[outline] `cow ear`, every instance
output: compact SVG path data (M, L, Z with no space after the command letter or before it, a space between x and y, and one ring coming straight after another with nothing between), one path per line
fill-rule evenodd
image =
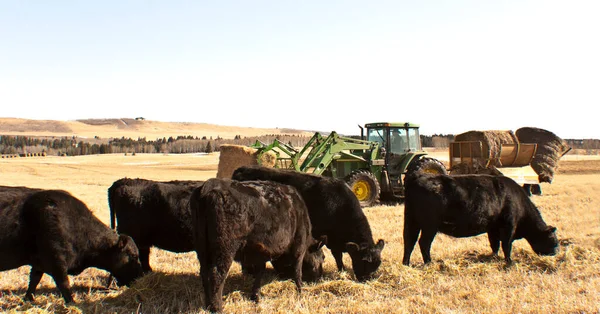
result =
M347 244L346 242L346 250L350 253L355 253L359 251L360 250L360 246L357 244L352 242L348 242Z
M383 239L379 239L379 240L376 245L375 248L380 251L383 250L383 249L385 245L385 241Z
M316 252L324 246L327 242L327 237L328 236L324 235L317 240L313 240L313 244L310 245L308 249L309 252L312 253Z
M327 235L321 235L323 236L319 237L319 247L318 247L319 249L326 245L327 245L328 239Z
M548 229L547 229L549 233L553 233L556 232L557 228L553 226L548 226Z
M119 237L117 244L117 248L120 250L121 250L126 247L129 242L131 239L129 236L121 234Z

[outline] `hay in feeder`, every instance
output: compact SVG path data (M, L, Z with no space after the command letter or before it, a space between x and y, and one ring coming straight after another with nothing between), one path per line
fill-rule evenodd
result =
M490 160L487 166L494 166L498 167L502 166L500 162L501 146L503 144L515 144L518 140L514 133L509 130L505 131L501 130L487 130L485 131L470 131L459 134L455 136L454 141L458 142L461 141L480 141L482 144L482 157Z
M233 145L225 144L220 146L220 152L217 175L217 178L231 178L232 174L238 167L248 165L255 165L259 164L258 155L258 150L250 147L239 145ZM263 154L260 159L260 165L268 167L274 167L277 159L277 157L275 153L268 151Z

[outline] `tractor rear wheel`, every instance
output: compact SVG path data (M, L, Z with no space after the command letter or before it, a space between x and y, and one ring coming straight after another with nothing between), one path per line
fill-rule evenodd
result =
M366 170L358 170L353 172L346 177L346 181L357 198L359 200L361 207L367 207L375 205L379 199L380 191L380 187L379 183L374 175L370 171Z
M448 174L446 169L442 162L433 158L426 157L422 157L422 158L415 160L411 162L407 169L407 173L412 173L416 171L420 171L425 173L436 174Z

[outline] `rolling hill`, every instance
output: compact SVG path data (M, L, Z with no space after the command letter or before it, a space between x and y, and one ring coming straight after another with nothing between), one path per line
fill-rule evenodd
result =
M142 136L150 140L166 137L186 136L190 135L196 137L219 137L227 139L233 138L237 135L248 136L258 136L268 134L290 134L311 136L313 132L289 129L269 128L258 128L227 126L203 123L175 122L165 122L126 118L102 119L86 119L70 121L48 120L37 120L14 118L0 118L0 135L31 136L74 136L82 138L119 138L123 137L135 139Z

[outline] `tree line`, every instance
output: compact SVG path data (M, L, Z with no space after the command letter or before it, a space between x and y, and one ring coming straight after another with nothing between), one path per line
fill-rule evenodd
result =
M0 135L0 154L5 155L44 154L48 155L69 156L121 153L167 153L176 154L210 152L219 151L220 146L224 144L231 144L249 146L259 140L265 143L270 143L277 139L295 147L304 146L311 137L296 135L277 135L273 134L254 137L243 137L239 134L232 139L205 137L182 136L159 138L155 140L148 140L142 137L135 139L122 137L105 140L96 137L92 139L72 137L46 138L23 136Z
M208 153L220 150L220 146L224 144L231 144L248 146L260 141L264 143L271 143L276 139L295 147L304 147L311 137L300 135L287 135L272 134L263 136L244 137L237 135L232 139L187 136L165 137L154 140L148 140L142 137L135 139L123 137L119 138L103 139L96 137L92 139L73 137L53 137L47 138L37 137L0 135L0 154L31 154L64 155L71 156L118 153L168 153L173 154L196 153L204 152ZM430 136L421 134L422 147L437 147L444 148L448 147L454 136L450 134L435 134ZM574 149L600 149L600 140L590 139L579 140L567 139L568 144Z

